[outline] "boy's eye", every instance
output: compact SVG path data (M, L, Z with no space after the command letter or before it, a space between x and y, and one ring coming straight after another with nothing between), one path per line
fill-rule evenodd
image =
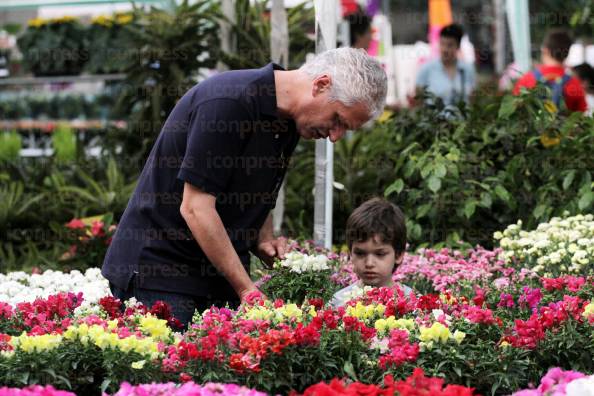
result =
M378 257L382 257L386 255L386 253L378 253L376 254Z

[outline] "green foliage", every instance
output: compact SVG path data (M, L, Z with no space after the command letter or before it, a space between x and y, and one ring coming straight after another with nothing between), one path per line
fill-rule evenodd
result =
M71 194L78 198L86 210L84 214L91 213L122 213L136 185L136 181L131 182L127 182L114 159L110 158L107 163L104 173L98 182L93 176L79 168L77 169L76 174L81 181L83 186L69 185L59 186L59 192Z
M355 131L351 140L347 137L335 145L335 180L345 186L344 190L334 190L334 242L339 244L344 242L344 227L348 216L357 205L374 195L385 195L402 208L407 218L408 239L413 247L438 245L445 242L449 246L456 246L459 240L492 246L492 233L521 219L528 228L566 211L574 215L592 206L592 173L594 161L588 149L594 142L594 119L578 113L567 115L554 112L535 92L524 92L518 96L490 97L452 112L438 103L396 113L386 122L378 123L370 130ZM312 142L301 142L295 152L287 182L286 225L289 235L309 235L312 225L313 199L303 199L303 193L312 191L314 179L314 151ZM295 222L303 212L304 223Z
M152 144L164 121L178 100L194 83L193 78L200 68L212 68L216 61L210 54L210 49L218 47L218 27L216 20L218 13L217 5L209 0L203 0L192 2L185 0L178 5L173 4L171 12L153 7L147 12L138 8L134 10L134 21L125 26L128 50L133 52L133 56L125 57L124 69L127 76L124 82L124 87L116 105L119 111L128 115L132 135L141 137L146 145ZM138 151L138 139L130 142Z
M76 137L74 131L68 125L59 125L52 134L52 144L56 161L63 163L71 162L75 160L77 151L76 148Z
M19 156L20 151L22 147L22 139L20 135L15 131L5 132L0 133L0 162L7 162L16 160Z
M88 58L88 51L84 26L79 23L76 19L67 17L48 20L35 19L31 21L27 29L18 39L18 46L23 55L23 63L27 69L37 76L60 75L74 75L79 74Z
M271 25L267 7L270 3L265 0L250 1L246 0L237 0L235 4L235 21L230 21L236 42L236 50L231 53L222 52L218 55L222 62L226 64L232 69L259 68L271 61L270 56L270 39ZM314 9L310 1L306 1L287 10L289 45L289 68L296 68L304 63L306 54L315 52L314 41L307 34L314 31Z
M290 271L289 269L280 267L272 271L270 279L263 283L260 289L264 294L273 299L281 299L288 303L302 304L307 299L320 298L328 302L336 291L340 290L340 286L333 282L330 277L334 271L333 270L315 271L309 271L299 274Z

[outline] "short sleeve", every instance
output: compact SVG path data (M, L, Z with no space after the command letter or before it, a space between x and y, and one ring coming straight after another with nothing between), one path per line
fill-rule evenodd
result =
M472 64L468 64L468 67L466 68L467 72L467 80L468 88L469 92L472 92L476 87L476 72L474 67Z
M245 107L238 100L221 98L209 100L199 105L194 111L189 122L187 143L185 152L178 175L178 179L191 184L203 191L216 196L223 193L236 167L240 165L241 156L251 135L253 119Z
M429 83L428 79L429 69L429 63L425 63L421 68L419 72L416 77L416 83L415 81L416 88L419 88L428 87Z

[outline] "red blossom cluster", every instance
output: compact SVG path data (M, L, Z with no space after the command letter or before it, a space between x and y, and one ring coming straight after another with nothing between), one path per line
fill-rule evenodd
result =
M323 382L310 386L304 391L303 396L392 396L396 394L400 396L474 396L474 388L470 388L458 385L446 385L444 388L444 380L440 378L426 377L422 368L416 368L411 376L402 381L395 381L391 375L384 376L384 386L354 382L347 385L342 381L338 379L334 379L328 384Z
M416 361L419 353L419 343L410 343L408 331L395 329L390 332L390 336L388 344L389 352L379 358L379 365L382 369L386 369L392 366L399 366L407 362L412 362Z

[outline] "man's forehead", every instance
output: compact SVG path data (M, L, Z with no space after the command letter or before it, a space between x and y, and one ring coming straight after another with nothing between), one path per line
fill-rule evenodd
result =
M370 117L368 107L361 103L356 104L351 106L343 106L339 111L339 113L346 123L353 126L358 127L368 121Z

